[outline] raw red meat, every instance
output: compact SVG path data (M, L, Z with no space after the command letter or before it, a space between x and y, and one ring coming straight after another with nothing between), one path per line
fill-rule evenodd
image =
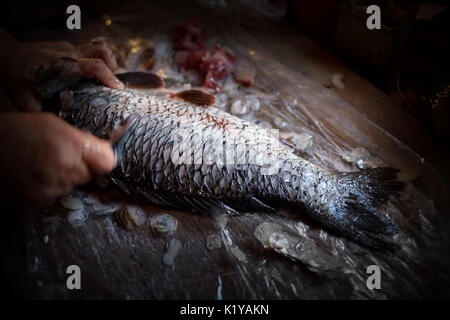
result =
M190 22L176 27L173 39L175 51L175 61L181 70L196 70L201 74L205 75L204 86L212 89L216 91L221 91L221 86L216 82L230 74L233 70L236 58L219 45L217 44L212 52L205 47L205 39L202 26L197 22Z
M216 44L213 53L208 52L201 58L201 62L199 66L199 71L204 74L206 74L204 85L206 87L211 88L217 91L221 91L221 87L218 85L216 80L222 79L232 73L236 59L236 58L229 53L223 48L220 45Z
M191 70L199 70L199 66L202 58L207 52L207 50L197 50L193 51L185 50L179 50L181 51L176 51L175 58L175 62L179 67L182 71Z

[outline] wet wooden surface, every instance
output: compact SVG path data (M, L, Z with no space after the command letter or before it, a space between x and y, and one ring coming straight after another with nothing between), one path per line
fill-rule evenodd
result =
M433 139L429 132L418 119L407 110L397 105L383 92L313 41L299 32L293 25L282 22L276 27L263 30L253 29L247 29L259 42L264 44L267 50L277 61L281 61L290 68L301 73L323 85L336 94L352 104L360 113L406 144L435 166L443 176L450 177L450 148L448 144ZM341 89L332 85L331 78L334 73L343 73L345 88Z
M273 298L345 298L358 297L377 298L414 296L408 287L395 289L395 295L387 295L382 292L368 292L353 287L358 280L363 288L362 279L355 278L350 281L342 274L323 275L312 272L303 264L294 262L274 252L265 250L254 236L254 230L262 222L275 221L294 234L296 224L292 222L292 217L279 214L275 217L264 215L257 216L253 214L227 218L227 229L231 238L227 246L227 234L213 217L198 215L185 211L143 205L150 217L161 212L168 213L177 218L179 225L176 234L170 237L154 235L147 224L133 232L122 230L111 217L94 217L81 226L75 229L64 220L67 213L61 206L56 205L43 214L49 216L61 216L61 227L53 233L46 233L41 216L32 211L28 216L32 228L26 231L29 241L27 245L28 257L40 258L28 261L32 276L27 284L36 298L137 298L168 299ZM392 103L388 97L313 42L300 34L294 27L283 23L273 24L271 31L252 28L247 30L265 49L276 60L316 81L320 84L330 86L332 73L341 72L345 77L345 89L329 88L337 95L352 103L362 114L416 150L420 149L442 165L442 156L426 147L432 144L417 121L404 110ZM75 294L65 290L65 266L72 263L80 265L85 275L82 286L87 289ZM172 237L184 244L172 267L165 265L162 258ZM336 245L340 240L330 235L323 240L321 231L313 226L310 232L320 245ZM211 234L219 235L222 242L222 248L211 250L206 247L206 237ZM371 257L363 254L353 267L362 269L371 262ZM359 246L343 239L344 246L354 253L352 257L359 256ZM82 42L87 35L73 34L69 37L75 42ZM421 288L418 295L430 296L433 289ZM56 33L51 36L47 33L46 37L52 39L63 38ZM46 235L50 238L45 244L41 243ZM433 285L438 285L439 279L434 279ZM232 249L238 247L242 254ZM39 31L32 35L39 38ZM309 223L301 222L302 226Z

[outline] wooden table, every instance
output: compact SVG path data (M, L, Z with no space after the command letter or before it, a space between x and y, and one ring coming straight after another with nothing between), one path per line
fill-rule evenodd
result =
M435 239L428 235L421 237L419 229L409 230L417 238L420 254L413 257L404 252L389 256L365 250L351 242L329 234L292 213L280 212L275 215L259 214L247 214L229 217L211 217L169 208L159 208L138 202L150 217L162 212L170 214L178 220L178 230L171 236L155 236L148 225L131 232L121 229L111 217L94 217L80 227L74 228L66 222L64 209L57 204L45 211L44 216L56 216L60 226L53 232L46 231L40 214L28 213L26 228L27 241L28 277L26 285L33 296L40 298L78 298L223 299L374 298L448 296L448 277L443 274L450 263L444 254L449 246L447 232L439 233L439 244L431 254L424 253ZM366 121L355 132L368 123L374 127L368 131L384 148L380 151L389 164L395 164L404 168L405 174L403 178L420 180L410 191L416 201L415 191L422 183L434 202L434 206L421 197L418 207L408 204L408 196L397 211L398 217L420 221L421 209L432 211L447 206L446 190L441 179L421 156L439 165L444 164L442 153L436 152L431 141L415 118L397 106L383 93L310 40L299 33L294 27L283 22L273 22L269 28L246 27L246 31L266 54L286 67L309 78L352 105L359 114L339 109L334 110L336 117L350 116L349 121ZM278 224L290 236L304 236L316 242L318 253L323 247L337 255L345 252L341 267L328 272L310 270L307 264L295 262L272 251L265 250L254 234L256 228L265 222ZM364 276L367 266L378 262L386 270L384 290L375 291L366 289ZM29 37L53 39L64 38L78 43L90 38L92 29L87 28L81 33L42 32L37 29ZM79 264L83 273L82 290L74 292L65 289L66 269L69 264ZM172 237L178 239L183 247L172 266L164 265L162 258ZM127 17L134 15L142 17L146 4L139 3L109 14ZM114 191L88 190L110 199L132 203L137 202ZM340 89L331 86L331 75L337 72L344 74L346 88ZM212 234L221 239L221 248L208 250L205 239ZM380 127L412 148L399 149L400 142L386 142L389 136ZM411 239L403 235L398 239L404 248L409 248ZM169 24L162 16L156 16L154 23ZM204 11L195 11L191 16L200 18ZM412 267L420 276L408 274ZM317 119L325 121L317 108ZM445 220L445 214L438 213L439 219ZM190 15L183 11L183 19Z

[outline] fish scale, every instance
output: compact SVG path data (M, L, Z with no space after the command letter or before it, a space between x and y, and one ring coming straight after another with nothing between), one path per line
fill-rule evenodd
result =
M334 231L367 246L379 249L392 248L381 235L392 234L393 224L384 217L377 215L374 203L383 204L401 189L395 180L395 169L383 168L344 174L333 174L303 159L281 144L271 132L252 123L212 107L208 108L197 106L178 99L165 98L147 95L133 91L120 91L91 83L80 85L61 95L62 117L76 126L87 130L101 137L109 136L117 126L125 123L133 115L139 115L137 126L127 137L121 160L110 176L126 191L141 195L154 202L184 207L194 205L193 209L225 206L239 209L240 205L246 204L247 208L260 209L281 204L301 208L312 219ZM375 220L383 226L373 231L368 221ZM350 199L353 195L359 200L359 205L352 205ZM277 164L274 171L268 173L267 166ZM359 217L359 226L354 226L355 217ZM239 160L229 163L223 163L224 155L226 160ZM376 198L385 199L377 202Z

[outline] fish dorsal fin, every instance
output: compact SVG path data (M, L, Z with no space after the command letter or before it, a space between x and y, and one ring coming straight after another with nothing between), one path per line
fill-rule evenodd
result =
M210 106L214 104L215 103L215 99L214 95L211 94L197 89L191 89L189 90L185 90L177 93L173 96L179 98L196 105L203 106Z
M126 73L116 74L117 78L124 83L126 87L130 88L145 89L156 89L164 87L164 82L162 78L157 75L153 73L147 72L128 72Z

